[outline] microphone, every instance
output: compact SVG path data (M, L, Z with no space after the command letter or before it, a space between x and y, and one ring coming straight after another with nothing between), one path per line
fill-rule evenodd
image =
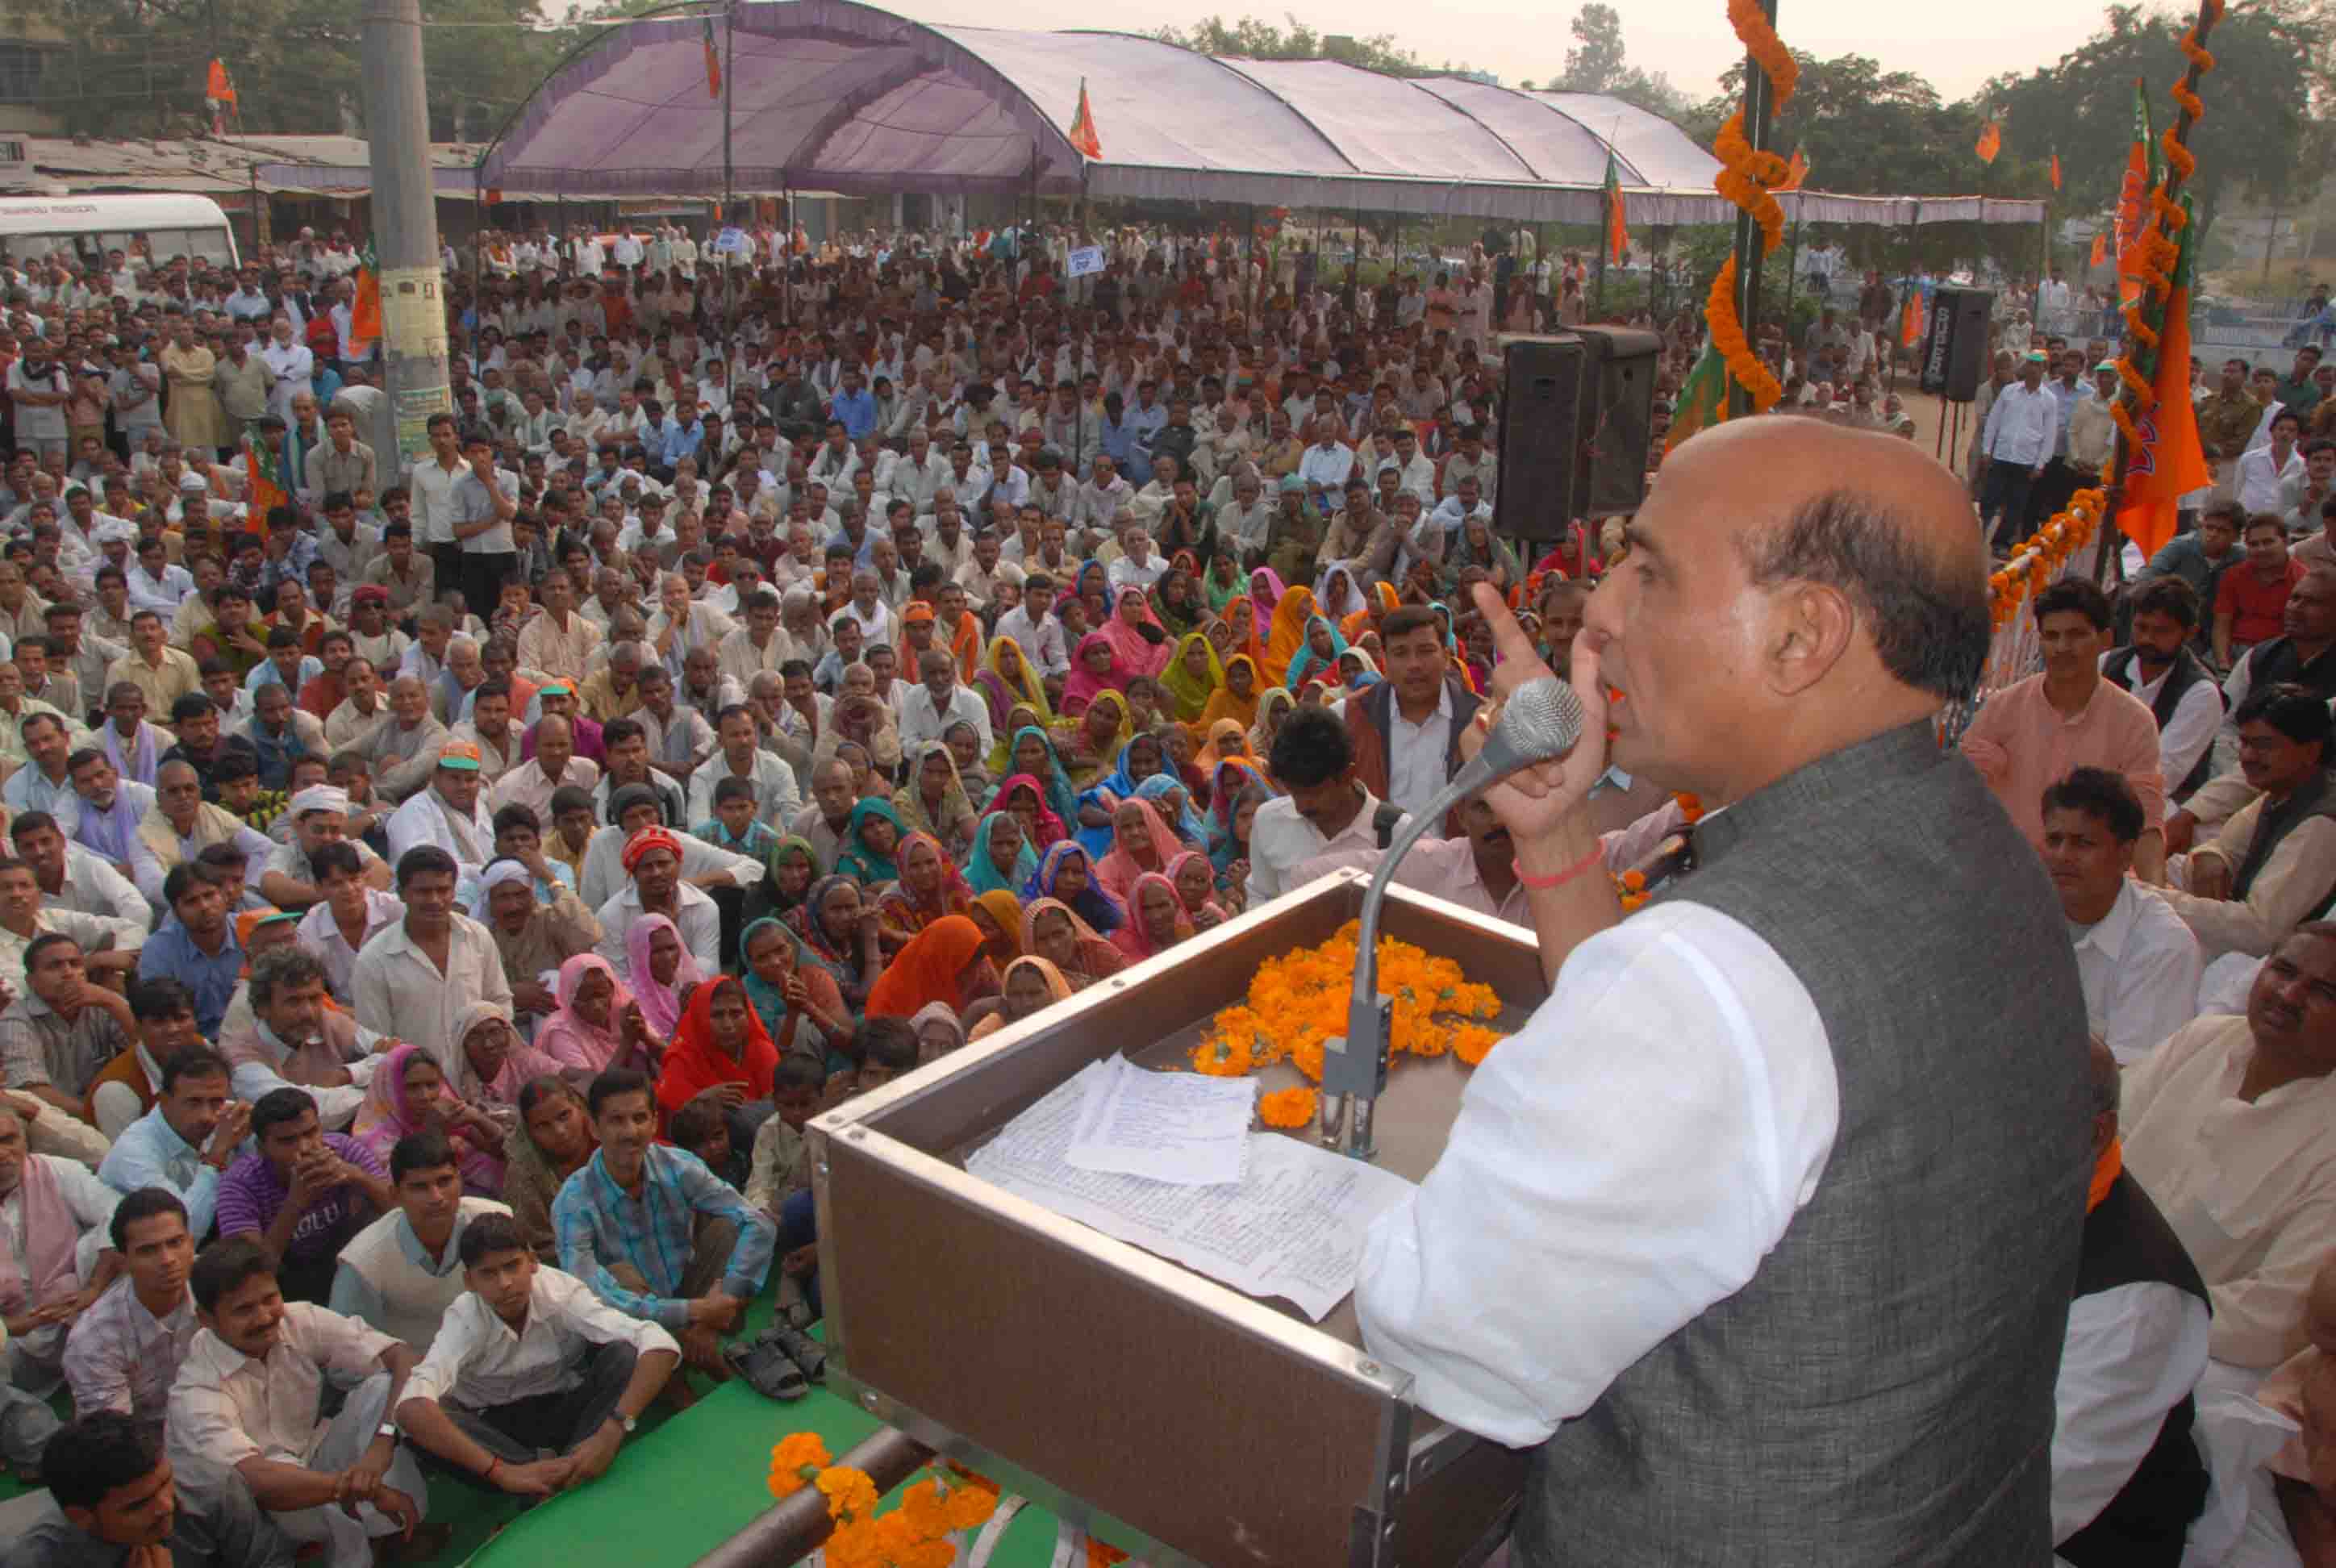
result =
M1530 681L1511 696L1481 748L1431 802L1404 826L1382 855L1362 902L1358 922L1357 959L1347 1036L1326 1040L1319 1115L1321 1142L1358 1158L1372 1158L1375 1100L1385 1086L1391 1045L1392 1000L1377 995L1376 946L1385 892L1404 854L1457 803L1494 783L1534 764L1563 757L1580 739L1585 713L1570 683L1551 675Z
M1551 675L1527 683L1511 696L1478 753L1461 768L1445 790L1453 803L1504 777L1533 764L1562 757L1572 750L1580 736L1584 714L1579 697L1568 682Z

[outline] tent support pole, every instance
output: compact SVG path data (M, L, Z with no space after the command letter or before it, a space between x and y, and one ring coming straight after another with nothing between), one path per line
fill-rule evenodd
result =
M1733 250L1737 269L1738 317L1746 338L1755 355L1759 352L1758 312L1765 251L1759 231L1749 210L1737 213ZM1774 93L1760 61L1747 54L1743 108L1747 139L1755 151L1766 151L1768 145ZM1731 379L1728 385L1728 417L1744 417L1752 412L1750 391ZM1772 27L1777 15L1778 0L1761 0L1762 8ZM1789 278L1786 297L1790 298Z
M735 177L732 141L732 112L735 81L735 2L725 5L725 42L722 93L723 128L723 200L722 221L726 225L731 223ZM723 282L723 318L725 334L734 320L733 294L735 268L726 256L722 260Z
M1593 297L1591 310L1591 317L1600 321L1604 319L1603 293L1610 247L1609 235L1612 214L1611 195L1601 190L1600 200L1601 211L1593 281Z
M793 239L797 218L793 210L791 182L782 182L783 220L785 227L781 270L781 325L792 327L792 289Z

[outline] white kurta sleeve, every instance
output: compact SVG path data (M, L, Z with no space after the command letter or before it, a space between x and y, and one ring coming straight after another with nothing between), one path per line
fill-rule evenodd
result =
M1443 1157L1415 1194L1372 1225L1355 1299L1367 1348L1416 1377L1418 1400L1439 1417L1505 1445L1536 1445L1595 1401L1612 1379L1664 1339L1747 1282L1816 1186L1839 1124L1839 1087L1829 1044L1809 992L1768 944L1734 919L1683 901L1652 907L1576 948L1525 1029L1497 1046L1470 1080Z

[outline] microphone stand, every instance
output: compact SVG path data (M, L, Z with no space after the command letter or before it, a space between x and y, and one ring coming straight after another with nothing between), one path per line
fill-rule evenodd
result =
M1386 892L1400 861L1428 831L1484 782L1465 769L1401 829L1380 859L1364 897L1359 917L1354 988L1350 998L1347 1035L1325 1040L1319 1127L1321 1144L1364 1161L1377 1157L1374 1133L1376 1101L1387 1085L1392 1049L1392 998L1378 994L1377 941Z

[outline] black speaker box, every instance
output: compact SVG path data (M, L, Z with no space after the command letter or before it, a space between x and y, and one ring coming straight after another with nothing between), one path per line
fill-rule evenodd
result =
M1573 518L1594 519L1635 511L1643 500L1653 393L1660 345L1657 335L1623 328L1587 327L1554 336L1512 338L1504 346L1503 416L1494 527L1509 537L1537 541L1566 538Z
M1942 286L1934 290L1922 340L1920 382L1921 391L1955 402L1970 403L1988 373L1990 355L1988 326L1992 300L1992 291Z

